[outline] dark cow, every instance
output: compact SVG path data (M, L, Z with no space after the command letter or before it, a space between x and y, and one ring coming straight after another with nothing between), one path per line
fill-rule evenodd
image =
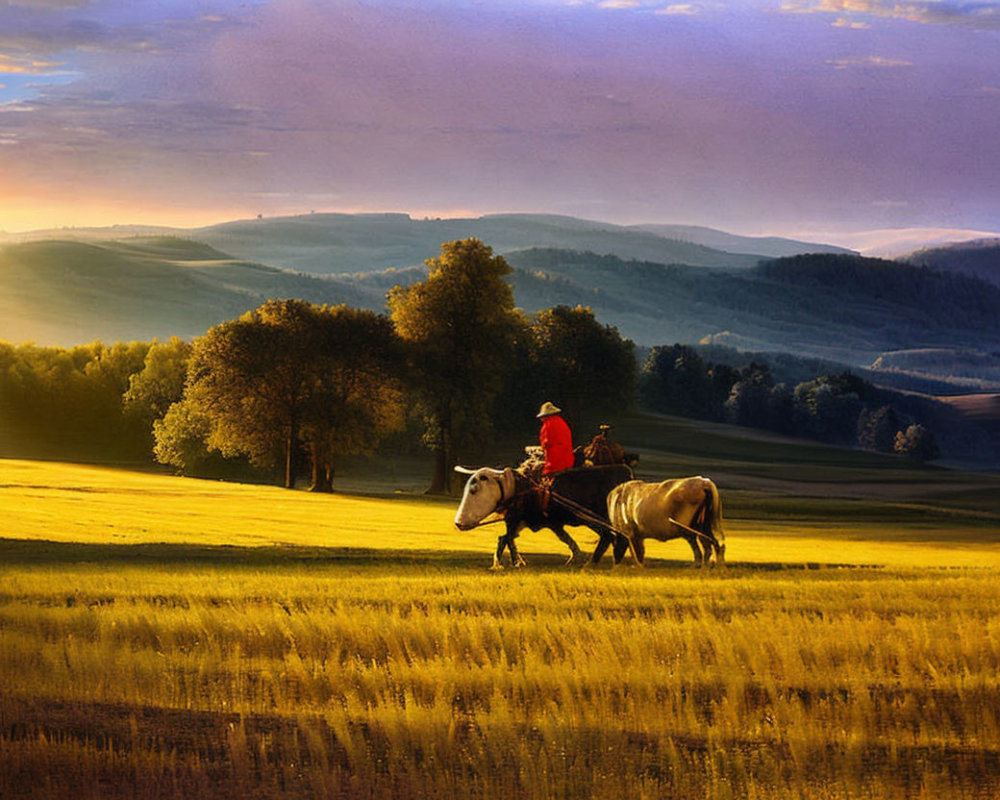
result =
M608 526L607 495L616 486L634 478L631 468L623 464L612 465L565 470L552 475L548 492L540 491L535 481L510 468L502 470L483 468L477 470L455 467L456 471L469 475L460 504L455 516L455 525L462 530L471 530L493 513L501 514L505 520L506 532L499 537L493 565L494 569L502 569L501 558L505 549L509 550L512 566L522 566L524 562L517 550L515 540L521 530L527 528L535 531L548 527L570 548L571 554L568 564L582 557L582 551L565 529L565 525L588 526L601 537L591 560L596 563L613 542L617 562L628 548L628 541L614 534Z

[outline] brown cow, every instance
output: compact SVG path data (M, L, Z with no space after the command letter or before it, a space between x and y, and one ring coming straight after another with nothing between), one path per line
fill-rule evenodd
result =
M651 538L663 541L675 538L683 538L687 540L694 554L695 563L699 565L710 560L714 552L717 564L724 564L725 548L721 502L717 488L711 480L698 476L652 483L636 480L621 484L610 491L607 498L609 519L614 529L626 537L636 562L642 565L645 553L644 539Z

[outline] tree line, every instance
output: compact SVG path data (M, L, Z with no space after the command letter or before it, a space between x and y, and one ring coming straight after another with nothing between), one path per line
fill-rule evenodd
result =
M476 238L443 244L439 257L427 260L427 280L388 293L388 315L342 306L320 306L299 300L272 300L194 340L86 346L69 349L3 345L0 351L0 453L48 457L129 460L155 455L156 460L190 474L222 474L243 463L279 476L284 486L293 487L303 467L308 467L314 491L330 491L339 458L374 451L387 436L414 432L435 457L430 492L450 492L454 463L477 453L498 436L534 431L536 410L544 399L559 401L582 424L633 404L636 376L634 346L612 327L601 325L588 308L559 306L528 316L515 309L507 262Z
M877 452L901 454L920 461L932 460L941 454L935 433L914 414L912 409L893 402L896 395L878 388L851 372L828 374L790 386L775 380L768 363L754 360L741 369L722 363L707 361L692 347L680 344L653 348L642 368L639 383L639 402L649 410L742 425L844 446L857 446Z
M639 404L650 410L752 426L836 443L933 458L938 448L931 433L909 414L886 403L880 391L850 373L823 376L791 387L775 382L767 364L755 362L742 369L706 362L694 349L679 344L654 348L640 370L633 343L597 321L589 308L558 306L528 316L515 308L508 263L476 238L442 244L440 256L428 260L426 280L388 292L388 313L275 299L188 342L182 340L86 345L68 349L0 344L0 454L53 458L132 461L151 457L188 474L228 476L248 465L271 475L289 488L307 471L312 490L331 491L339 459L374 451L389 437L420 441L434 456L429 492L451 491L453 464L485 455L497 437L534 436L539 404L550 399L567 410L578 431Z

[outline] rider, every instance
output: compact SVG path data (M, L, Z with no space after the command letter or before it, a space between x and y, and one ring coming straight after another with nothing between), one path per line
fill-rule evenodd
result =
M543 476L574 467L574 455L570 428L561 415L561 410L550 402L544 402L536 418L542 420L539 435L539 441L544 454Z

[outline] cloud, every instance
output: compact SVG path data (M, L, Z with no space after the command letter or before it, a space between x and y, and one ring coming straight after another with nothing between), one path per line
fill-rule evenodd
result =
M899 2L895 0L784 0L780 10L786 13L818 13L842 15L862 14L880 18L897 19L926 24L952 24L991 29L1000 29L1000 2L946 2L942 0L913 0L909 2Z
M870 29L870 24L864 22L854 21L844 17L840 17L836 21L832 23L833 27L857 29Z
M688 4L673 4L658 10L654 13L661 15L685 15L690 16L697 15L702 11L701 7L696 4L686 3Z
M57 68L63 65L57 62L44 61L0 54L0 74L48 75L56 74Z
M598 3L598 7L606 9L626 10L640 7L641 4L636 0L601 0L603 1Z
M29 9L43 9L47 10L81 8L90 4L90 0L6 0L6 5Z
M899 59L891 59L878 56L865 56L863 57L852 57L840 59L828 59L826 63L831 64L835 69L862 68L872 67L879 68L896 68L909 67L913 66L913 62Z

